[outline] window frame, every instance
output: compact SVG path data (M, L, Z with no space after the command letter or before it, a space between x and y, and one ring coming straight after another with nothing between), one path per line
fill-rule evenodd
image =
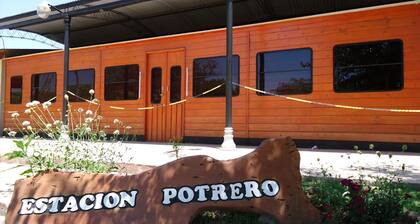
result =
M23 98L23 76L21 75L14 75L10 77L10 90L9 94L10 94L9 100L9 104L15 105L19 105L22 104ZM20 95L20 99L19 103L13 103L12 100L12 88L13 90L12 85L12 79L17 77L20 77L21 79Z
M81 71L86 71L93 70L93 89L95 92L96 94L96 84L95 86L96 82L96 72L95 68L88 68L86 69L79 69L71 70L70 69L69 74L72 72ZM78 101L74 101L70 99L72 99L72 96L71 98L69 94L69 102L79 103L84 102L86 102L82 100ZM69 80L70 80L68 76L67 78L67 83L66 85L68 91L69 89ZM76 92L75 94L77 94Z
M334 93L359 93L388 92L395 92L402 91L404 88L405 83L404 66L404 43L402 39L388 39L384 40L380 40L368 41L352 43L336 44L333 48L332 62L333 88ZM350 90L338 91L335 82L336 84L336 77L335 70L336 72L335 61L336 59L335 54L336 48L340 47L353 46L378 43L385 42L393 42L391 41L396 41L401 43L401 54L399 55L401 58L401 77L402 83L401 87L397 89L385 90Z
M139 64L122 64L118 65L112 65L104 67L104 84L103 93L104 101L133 101L138 100L140 99L141 81L140 72L141 74L141 68ZM138 82L137 91L137 97L134 99L107 99L106 96L107 96L106 93L107 87L106 89L107 84L106 79L107 75L106 74L106 70L107 68L118 67L123 67L132 66L134 65L138 67L137 77L138 79L137 84Z
M227 58L226 54L221 56L214 56L202 57L194 58L192 64L192 94L194 94L194 65L196 60L210 59L219 58ZM238 57L238 81L240 85L241 73L241 69L240 71L241 66L241 62L240 55L238 54L233 54L232 57ZM207 95L197 97L193 95L193 98L201 99L210 98L221 98L226 97L226 93L224 96L205 96ZM232 97L237 97L241 95L241 89L238 85L238 93L236 96L233 92L233 87L232 90ZM232 82L234 82L233 78L233 74L232 75ZM232 59L232 63L233 65L233 61ZM232 74L233 72L233 70L232 68ZM232 87L234 86L233 84Z
M34 99L33 93L32 88L33 90L33 81L34 81L33 77L37 75L43 75L50 74L54 74L55 78L54 81L56 82L54 83L55 89L55 98L49 102L56 102L57 98L57 72L44 72L42 73L36 73L31 75L31 91L30 91L31 93L30 100L33 101L35 100L40 101L39 99ZM42 101L41 103L43 103Z
M310 74L311 88L309 92L305 93L301 93L281 94L276 94L279 95L309 95L313 93L313 85L314 87L313 78L313 69L314 65L313 61L313 49L310 47L304 47L300 48L296 48L280 50L275 50L258 52L256 55L256 89L262 91L269 92L267 91L259 89L260 83L259 77L260 73L260 65L258 62L259 54L264 53L286 52L290 51L303 50L310 50L311 65L310 70ZM257 97L258 96L274 96L270 94L259 93L261 92L256 92Z

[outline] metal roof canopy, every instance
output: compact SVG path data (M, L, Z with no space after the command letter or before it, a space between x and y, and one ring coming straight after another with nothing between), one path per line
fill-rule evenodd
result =
M71 28L71 47L76 47L159 36L226 27L226 0L81 0L60 5L56 8L68 11L72 17ZM234 25L242 25L317 14L403 2L407 2L411 0L362 0L354 1L332 0L234 0ZM44 20L37 16L36 11L0 19L0 29L17 29L39 34L63 44L64 29L63 18L54 10L49 18Z

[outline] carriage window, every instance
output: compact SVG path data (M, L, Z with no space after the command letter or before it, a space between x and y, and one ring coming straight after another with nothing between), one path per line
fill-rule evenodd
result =
M171 78L170 85L170 103L172 103L177 102L181 100L181 67L179 66L173 66L175 67L171 67L171 74L170 80Z
M56 73L44 73L42 74L36 74L32 75L31 82L31 101L36 100L41 102L45 102L51 100L54 103L56 99L50 100L53 98L56 96Z
M271 52L257 53L257 88L260 90L275 94L279 94L283 95L288 94L307 94L312 92L312 49L308 48L303 49L286 50ZM261 93L256 92L259 95L266 95Z
M216 87L221 84L225 84L226 77L226 59L225 55L220 57L204 58L199 59L195 59L193 63L193 95L196 96L204 92L212 89ZM233 57L232 82L239 83L239 56L235 55ZM226 89L225 85L211 92L199 97L222 97L226 95ZM239 96L239 87L233 84L232 89L232 96Z
M10 104L21 104L22 102L22 76L13 76L15 77L11 77L11 81Z
M386 41L371 42L341 45L334 46L334 90L337 92L353 92L376 91L384 91L401 90L403 87L403 44L401 40L390 40Z
M138 99L139 93L139 65L124 65L122 66L114 66L105 68L105 100L113 101L118 100L134 100Z
M91 99L91 95L89 93L90 89L94 89L95 75L95 70L93 69L87 69L83 70L79 70L71 71L69 73L67 84L67 89L81 98L90 100ZM69 95L69 101L72 102L79 102L84 101L81 99L76 97L71 94L67 94Z
M151 85L151 103L153 104L157 104L161 103L162 91L162 69L159 67L155 67L157 68L152 68L152 73L151 71L152 76Z

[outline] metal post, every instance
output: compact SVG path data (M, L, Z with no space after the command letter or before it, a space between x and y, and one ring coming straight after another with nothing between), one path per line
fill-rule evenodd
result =
M227 0L227 28L226 35L227 42L226 71L226 75L227 75L225 84L226 88L226 126L224 130L224 140L222 144L222 149L232 149L236 148L233 138L232 117L232 61L233 55L232 57L233 51L233 31L232 33L233 27L233 0Z
M70 28L71 18L69 14L68 13L64 13L64 27L65 25L64 34L64 66L63 87L63 107L62 117L63 125L67 125L68 123L67 111L68 103L66 97L65 97L67 93L67 81L69 70L69 55L70 35Z

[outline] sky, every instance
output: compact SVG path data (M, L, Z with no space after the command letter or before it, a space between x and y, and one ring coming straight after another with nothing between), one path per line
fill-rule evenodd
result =
M8 17L11 16L27 12L36 10L37 5L44 0L0 0L0 18ZM0 49L6 48L7 49L17 49L21 48L24 49L48 49L52 48L51 46L41 43L35 41L18 39L12 38L3 38L3 42L0 37ZM75 1L73 0L48 0L48 3L52 5L57 5L65 3ZM4 46L2 45L4 41ZM0 33L1 36L1 30Z

